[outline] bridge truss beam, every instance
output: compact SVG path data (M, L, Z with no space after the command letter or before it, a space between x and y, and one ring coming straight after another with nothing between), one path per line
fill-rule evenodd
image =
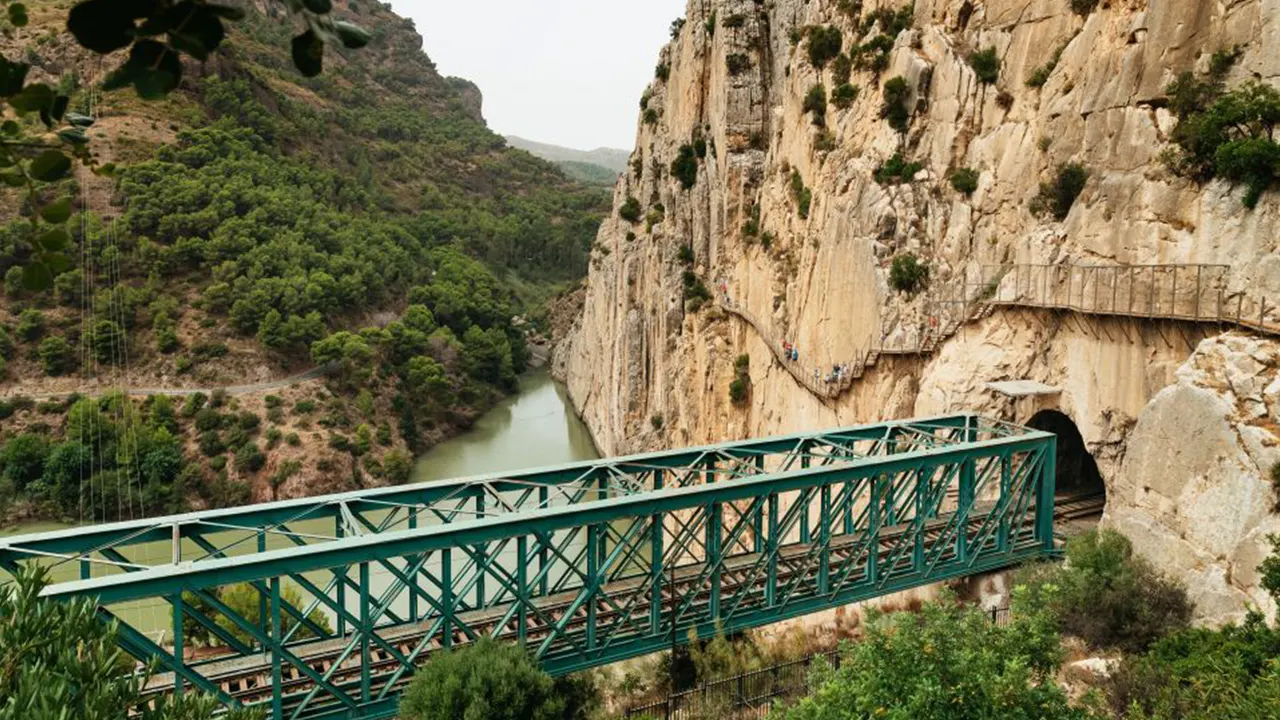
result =
M635 456L524 473L442 482L17 538L0 542L0 562L9 568L36 561L80 573L45 590L50 598L95 597L105 618L121 621L121 643L130 654L163 668L150 690L179 693L193 687L220 695L226 703L268 707L274 718L390 717L413 670L433 652L490 636L522 642L553 673L571 672L660 650L688 635L747 629L896 591L1015 564L1053 552L1054 436L965 414ZM171 618L167 642L152 640L127 613L138 602L165 602ZM257 613L228 605L219 590L243 582L258 601ZM198 628L218 642L218 654L201 658L184 651Z

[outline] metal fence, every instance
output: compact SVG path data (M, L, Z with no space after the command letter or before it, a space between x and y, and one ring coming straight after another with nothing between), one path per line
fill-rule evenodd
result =
M809 691L808 682L810 668L817 659L824 659L833 669L840 667L841 655L840 651L827 651L731 677L712 681L649 703L631 707L623 713L626 719L652 718L656 720L719 720L730 717L736 720L761 719L768 715L777 701L785 701L800 697ZM987 610L992 623L1002 627L1010 621L1010 608L1003 607Z

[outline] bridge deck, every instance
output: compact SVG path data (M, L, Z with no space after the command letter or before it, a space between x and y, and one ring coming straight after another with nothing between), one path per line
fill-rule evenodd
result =
M690 632L738 631L938 581L996 569L1054 553L1054 435L964 414L677 450L507 475L473 478L17 538L0 540L0 561L7 569L39 561L82 573L44 590L51 599L95 597L105 618L120 620L121 646L140 660L157 662L164 672L148 686L154 693L193 688L216 694L225 702L264 706L276 720L393 716L400 688L432 651L487 636L520 640L553 673L571 672L664 649ZM128 622L130 603L156 600L172 607L171 642L161 645ZM186 652L192 626L219 642L230 655L199 660ZM221 588L243 585L260 600L256 614L227 606ZM337 627L324 627L312 619L318 611Z

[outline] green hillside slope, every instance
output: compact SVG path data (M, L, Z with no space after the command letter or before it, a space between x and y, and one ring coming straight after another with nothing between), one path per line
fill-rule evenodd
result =
M484 125L474 85L437 74L412 23L374 2L337 0L333 13L368 28L374 40L362 51L332 51L322 77L302 79L288 57L290 26L249 2L222 49L206 63L186 66L182 87L161 102L144 102L127 90L101 95L91 89L117 61L88 56L61 29L69 2L34 3L27 28L2 27L5 56L24 56L35 76L75 89L71 106L99 117L90 134L96 155L121 167L112 179L83 173L52 191L69 193L84 211L71 219L75 265L48 291L25 291L20 283L22 209L13 195L0 195L0 269L6 280L0 311L0 396L0 504L18 508L16 514L84 516L84 498L66 484L76 473L45 476L46 462L85 451L114 461L88 474L134 475L154 500L145 511L311 492L356 484L404 481L408 453L448 435L512 388L528 359L524 329L512 321L537 298L584 275L590 245L608 204L607 194L571 180L552 164L512 149ZM118 386L216 388L284 376L316 364L335 368L328 383L180 407L106 399L36 403L22 398L57 392L100 392ZM109 412L125 437L131 421L164 438L125 449L118 439L73 437L84 428L73 417ZM179 455L146 479L141 469L152 451ZM94 501L89 518L118 517L126 505ZM11 442L32 452L20 469L5 451Z

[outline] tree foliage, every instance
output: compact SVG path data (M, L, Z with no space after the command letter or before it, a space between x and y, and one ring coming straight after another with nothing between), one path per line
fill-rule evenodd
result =
M116 646L116 626L104 624L98 617L95 605L87 600L56 602L43 599L38 595L48 581L47 569L29 568L19 572L15 582L0 587L0 720L117 720L123 716L143 720L212 720L218 707L212 698L190 693L179 701L165 696L143 699L142 693L151 673L134 673L134 662ZM261 713L239 710L219 716L227 720L259 720Z
M441 651L419 669L401 701L400 716L406 720L584 720L598 703L598 694L591 683L581 678L554 679L541 670L525 650L516 644L502 643L485 637L461 649Z
M953 720L984 720L994 717L1016 720L1084 720L1090 713L1071 706L1065 693L1053 681L1063 656L1052 620L1039 613L1015 613L1010 623L1002 626L991 623L986 613L946 599L926 605L919 614L870 615L862 641L845 646L838 671L821 664L811 678L813 694L779 716L785 720L915 720L920 717Z
M1029 570L1020 582L1030 584L1037 593L1049 586L1059 589L1044 602L1065 633L1079 637L1098 649L1114 648L1130 652L1140 652L1160 638L1189 624L1193 608L1181 584L1157 572L1149 562L1134 553L1130 540L1114 530L1102 530L1072 538L1068 544L1065 564Z

